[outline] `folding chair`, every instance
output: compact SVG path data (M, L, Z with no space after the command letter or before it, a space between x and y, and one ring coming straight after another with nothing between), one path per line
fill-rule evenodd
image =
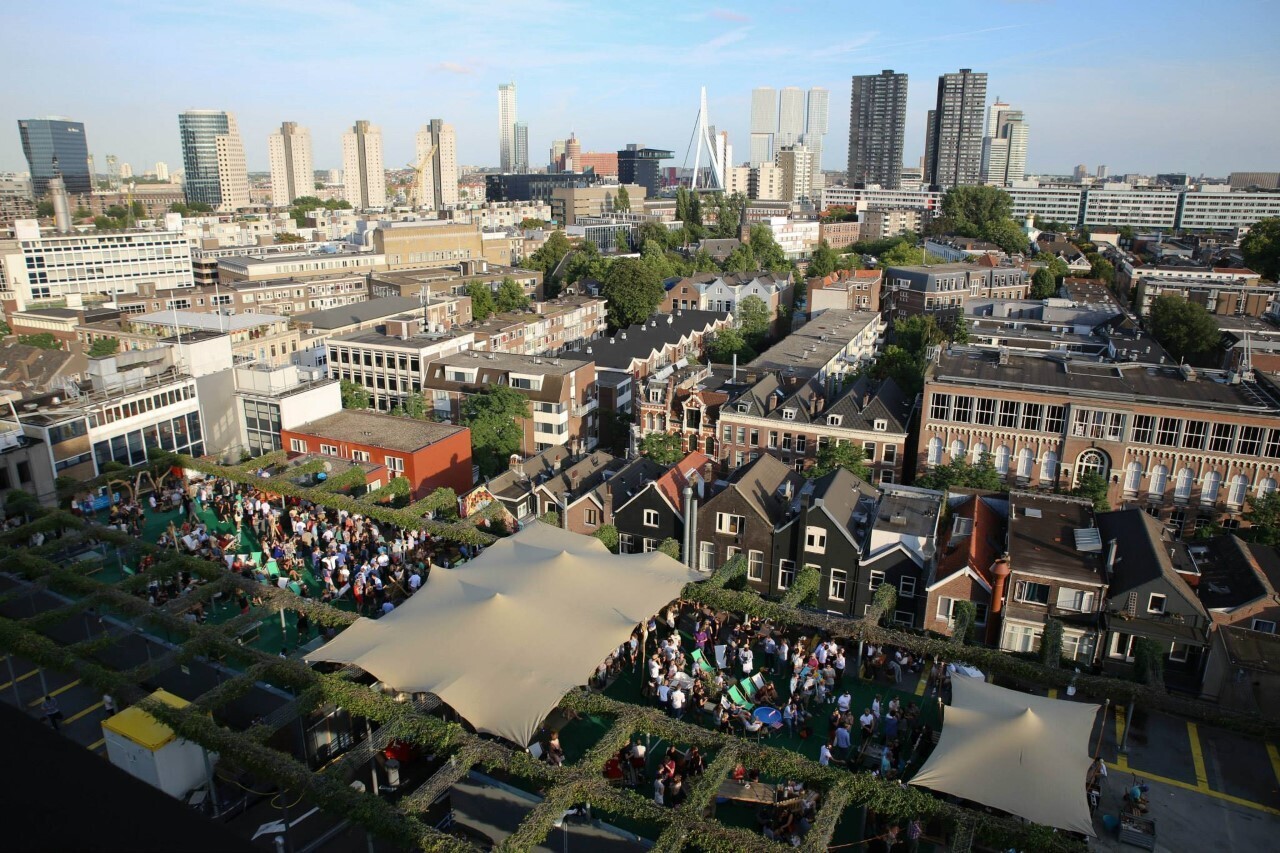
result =
M278 564L276 560L272 559L267 562L265 568L268 575L272 577L278 577L280 572Z
M728 688L727 692L731 701L748 712L750 712L754 709L754 705L746 699L736 685Z
M708 673L714 673L716 669L707 662L701 649L694 649L691 656L698 666L701 671Z
M765 683L763 676L759 673L756 673L751 676L750 680L754 685L756 691L762 689Z
M290 581L288 584L288 589L296 595L301 596L302 592L302 588L300 584L296 581Z
M754 699L758 689L754 683L750 678L744 678L737 686L740 691L750 700Z

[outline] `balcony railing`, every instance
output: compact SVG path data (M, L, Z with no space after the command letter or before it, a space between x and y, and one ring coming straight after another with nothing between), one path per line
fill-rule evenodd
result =
M572 409L572 415L575 417L582 417L598 408L598 398L593 397L588 399L583 404L575 404Z

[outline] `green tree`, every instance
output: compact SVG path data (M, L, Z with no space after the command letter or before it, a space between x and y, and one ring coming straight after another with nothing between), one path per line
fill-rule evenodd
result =
M1089 472L1080 476L1077 487L1070 492L1075 496L1085 498L1091 501L1096 511L1106 511L1110 509L1108 498L1108 483L1106 477L1096 472Z
M118 338L113 337L97 338L90 347L87 353L88 357L99 357L108 356L117 353L121 347Z
M878 266L883 269L892 266L914 266L929 263L935 264L944 262L945 259L932 253L926 253L923 247L918 247L908 240L902 239L882 254L878 255Z
M603 282L602 293L607 303L608 324L614 329L621 329L646 321L661 303L665 294L661 280L655 272L640 259L623 258L613 264Z
M29 519L39 514L41 510L38 500L31 494L21 489L13 488L3 493L3 505L5 517L10 518L21 516Z
M865 482L871 482L871 473L865 462L865 453L862 447L849 442L829 442L817 451L814 464L803 472L805 477L812 479L820 478L840 468L846 469Z
M1163 676L1163 658L1165 646L1148 637L1138 636L1134 641L1133 655L1134 659L1133 680L1153 688L1162 689L1164 685Z
M614 247L616 252L622 254L629 253L633 250L630 240L630 228L619 228L614 231Z
M94 223L95 229L101 231L116 230L120 230L124 228L124 224L123 220L104 215L94 217Z
M408 395L402 405L403 411L406 416L414 419L423 420L427 418L432 409L423 393L417 392Z
M751 244L744 243L735 247L725 260L722 266L725 273L742 273L755 271L759 268Z
M713 237L724 239L739 237L742 211L745 207L746 200L739 192L727 197L717 192L715 196L716 215L717 219L712 232Z
M0 320L0 337L11 335L12 333L11 327L4 320Z
M925 365L925 357L910 352L898 345L890 344L884 350L867 372L874 378L880 380L891 378L908 397L912 398L922 390Z
M968 320L965 316L956 314L945 321L945 332L949 341L956 344L963 345L969 343L970 337Z
M525 266L542 272L547 275L551 274L571 248L568 238L562 230L556 230L549 235L545 243L525 260Z
M486 282L472 281L467 286L467 294L471 299L472 314L474 321L483 322L498 310L493 291Z
M1254 224L1240 242L1240 247L1245 263L1264 278L1271 281L1280 281L1280 217L1271 217L1260 220Z
M915 315L895 321L892 330L895 343L913 355L920 356L924 355L930 347L943 343L946 339L946 333L932 316Z
M806 275L810 277L824 277L835 271L840 260L838 255L828 244L826 240L821 240L812 255Z
M940 224L943 232L990 239L985 233L993 224L1012 220L1012 197L1001 188L989 186L957 186L948 190L942 199Z
M1065 261L1055 255L1046 252L1042 252L1034 257L1035 262L1042 262L1046 264L1049 271L1053 277L1056 285L1060 285L1064 277L1071 272Z
M677 274L672 261L668 256L667 250L654 240L648 240L643 245L641 251L641 261L652 270L662 281L672 277Z
M27 346L48 350L57 350L62 349L61 343L55 336L50 333L40 333L31 335L18 335L18 343Z
M1164 295L1156 298L1151 306L1148 318L1148 327L1151 333L1174 359L1189 360L1211 353L1220 345L1220 334L1217 324L1212 315L1203 306L1175 296Z
M882 582L875 590L870 608L864 616L866 620L874 624L886 624L892 621L897 602L897 591L893 584Z
M681 543L672 537L668 537L661 542L657 550L677 561L681 561Z
M563 268L563 277L566 282L575 283L587 278L603 282L613 264L613 259L604 257L600 255L598 246L592 242L583 242L570 254Z
M1114 265L1109 261L1099 256L1091 263L1090 278L1098 279L1109 285L1114 284L1115 274Z
M1060 619L1050 618L1046 620L1041 640L1040 655L1041 662L1044 666L1056 668L1061 665L1063 642L1063 624Z
M275 244L293 244L306 242L306 238L299 234L291 232L283 232L276 235L274 240Z
M1053 297L1057 289L1057 284L1053 273L1047 268L1038 268L1032 276L1032 287L1030 293L1031 299L1044 299Z
M369 391L361 385L343 378L340 382L340 391L343 408L352 409L366 409L370 407L371 401Z
M461 423L470 428L474 460L485 476L493 476L507 469L510 456L521 449L524 427L521 421L530 417L529 403L518 391L506 386L488 386L479 393L466 397L461 409Z
M995 244L1008 254L1027 253L1030 241L1027 235L1019 224L1008 217L988 222L983 225L980 236L985 240Z
M527 307L530 301L519 284L512 278L508 276L503 278L494 295L494 300L498 311L505 311L522 310Z
M1252 525L1246 532L1252 540L1268 545L1280 545L1280 491L1272 491L1262 497L1248 499L1248 508L1242 517Z
M717 332L714 338L707 347L707 353L710 360L715 363L726 364L732 363L735 354L741 364L755 359L758 354L748 343L740 330L732 328L726 328Z
M619 532L613 524L603 524L592 535L601 541L611 553L617 553L620 539Z
M615 211L620 212L630 212L631 208L629 193L625 185L619 187L613 205Z
M518 227L523 230L536 230L545 228L548 223L541 219L530 217L526 217L520 222Z
M39 201L36 206L36 214L38 218L52 218L54 215L54 206L52 201Z
M752 341L763 338L768 332L771 319L768 305L759 297L752 294L739 301L736 311L739 327L747 339Z
M72 213L73 220L79 221L88 218L92 216L92 212L90 209L83 206L78 206Z
M672 466L684 458L681 439L679 435L668 433L654 432L645 436L641 441L639 447L640 454L649 456L653 461L666 467Z
M784 273L790 270L791 264L787 259L784 252L774 239L772 234L767 226L758 223L752 225L749 234L749 240L754 258L759 268L772 271L776 273Z
M976 620L976 606L972 601L961 599L955 601L952 607L952 629L951 638L953 642L963 645L973 640L974 627Z

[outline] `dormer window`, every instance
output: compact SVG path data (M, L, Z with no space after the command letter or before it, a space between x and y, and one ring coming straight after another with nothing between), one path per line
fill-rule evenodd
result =
M737 411L740 413L747 413L749 409L749 404L744 402L737 405Z
M842 423L842 415L838 414L830 414L827 418L827 424L830 426L840 426Z
M875 431L882 432L887 431L887 420L883 419L876 419L873 423L873 427Z
M796 409L791 407L787 407L782 410L782 419L790 421L795 419Z

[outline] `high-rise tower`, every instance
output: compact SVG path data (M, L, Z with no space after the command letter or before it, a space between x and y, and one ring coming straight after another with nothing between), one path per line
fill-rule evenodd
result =
M458 203L458 176L454 127L440 119L433 119L419 130L416 137L416 163L420 165L427 160L426 166L422 173L423 185L417 192L421 203L437 210L454 206Z
M750 166L755 167L763 163L772 163L774 158L774 137L777 132L778 116L776 90L770 87L760 87L752 90L750 125Z
M386 183L383 156L381 129L365 120L357 120L351 131L343 134L342 141L344 177L343 196L356 209L381 208L386 206Z
M825 137L829 130L829 91L824 88L811 88L807 94L807 109L803 141L811 154L813 172L817 174L821 172L821 166Z
M956 73L945 74L939 77L936 105L934 116L929 128L931 159L926 165L925 183L942 188L980 183L981 173L987 77L985 72L976 73L969 69L962 69Z
M499 137L500 171L506 173L515 171L517 110L516 89L514 81L498 85L499 103Z
M904 131L906 118L908 74L885 70L877 75L861 75L852 77L848 167L849 184L873 184L889 189L900 189Z
M205 203L220 211L230 212L249 205L247 170L243 146L234 114L225 111L191 110L178 115L183 156L185 197L188 203Z
M269 160L273 206L282 207L292 204L296 198L314 194L314 170L310 132L294 122L283 122L279 131L268 135Z
M91 193L93 187L84 124L65 117L52 116L18 121L22 148L30 169L33 193L38 199L48 192L48 181L55 175L54 160L58 163L57 173L61 174L68 193L74 195Z

